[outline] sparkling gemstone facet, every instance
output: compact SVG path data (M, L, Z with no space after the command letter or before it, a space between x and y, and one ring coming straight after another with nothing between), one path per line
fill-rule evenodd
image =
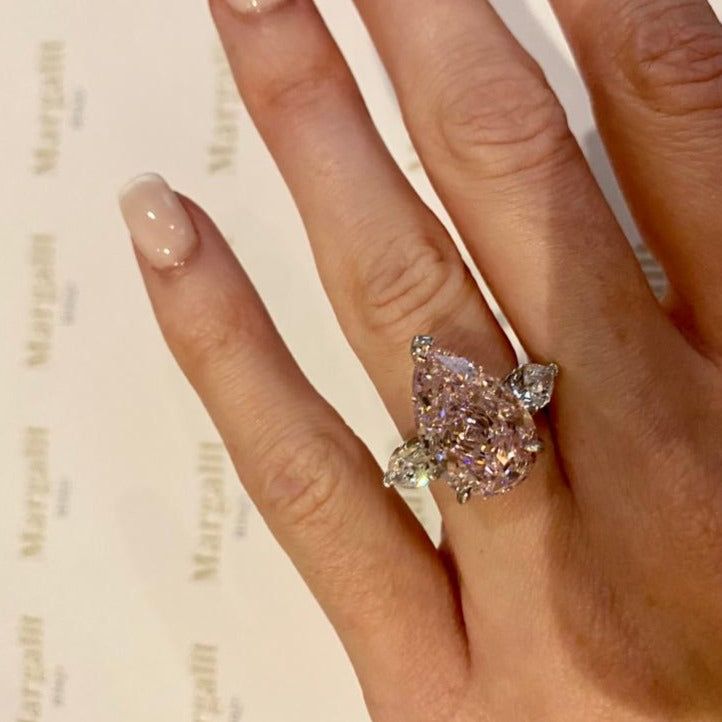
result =
M503 382L489 375L469 360L432 347L423 359L416 361L413 390L418 437L434 450L437 462L442 465L445 479L462 499L471 495L493 496L508 491L525 478L535 461L539 445L539 439L530 413Z
M438 477L442 470L434 459L430 457L426 445L420 439L412 439L396 449L390 460L388 469L384 477L384 484L389 487L393 486L402 488L413 489L425 487Z
M426 335L418 335L413 338L411 346L411 355L414 360L419 362L423 360L433 345L433 337Z
M512 392L532 414L549 404L553 392L555 379L558 374L558 367L554 364L543 365L539 364L525 364L514 370L507 378L505 382Z

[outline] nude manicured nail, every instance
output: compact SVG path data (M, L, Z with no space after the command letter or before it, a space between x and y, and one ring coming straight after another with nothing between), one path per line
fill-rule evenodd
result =
M227 0L230 6L241 13L260 13L278 6L288 1L286 0Z
M188 215L175 194L162 177L155 173L145 173L130 180L119 192L119 202L122 214L136 246L142 254L155 268L164 269L180 265L192 252L198 242L196 231Z

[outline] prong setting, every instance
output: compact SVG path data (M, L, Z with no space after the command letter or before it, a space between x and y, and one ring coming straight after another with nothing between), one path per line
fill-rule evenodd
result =
M457 501L460 505L464 505L471 499L472 493L471 488L466 487L468 488L460 489L456 492Z
M416 335L412 341L411 348L411 357L415 363L421 363L426 359L431 348L434 342L434 338L429 335Z

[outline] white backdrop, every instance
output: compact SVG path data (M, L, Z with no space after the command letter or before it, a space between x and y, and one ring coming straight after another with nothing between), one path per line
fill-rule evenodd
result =
M317 388L330 399L383 462L398 440L377 396L339 332L316 275L299 219L280 177L238 100L204 0L92 2L88 0L1 1L0 60L3 107L0 138L0 227L2 242L0 313L0 477L4 486L0 508L0 719L21 721L360 722L368 719L355 680L334 633L245 496L207 415L170 357L155 324L116 204L117 187L135 173L154 170L203 205L231 240L293 352ZM553 17L543 0L506 0L496 4L515 32L540 61L567 108L570 122L627 229L633 235L593 128L586 97ZM321 8L349 58L384 137L416 187L443 218L404 132L387 79L349 0L323 0ZM427 495L419 494L410 501L432 535L439 523Z

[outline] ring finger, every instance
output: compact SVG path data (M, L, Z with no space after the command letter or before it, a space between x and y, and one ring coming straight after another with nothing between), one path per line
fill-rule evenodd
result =
M446 230L410 187L383 144L365 108L358 89L347 66L312 2L304 0L283 4L267 14L234 12L225 0L211 0L211 9L241 94L285 178L304 220L323 282L346 335L368 371L403 435L409 437L414 427L409 396L410 376L409 341L417 333L437 334L444 344L481 360L494 373L503 374L514 364L514 354ZM459 509L453 495L443 486L434 488L451 541L479 534L479 520L472 511ZM488 520L516 505L520 497L545 497L544 485L528 485L506 507L475 509Z

